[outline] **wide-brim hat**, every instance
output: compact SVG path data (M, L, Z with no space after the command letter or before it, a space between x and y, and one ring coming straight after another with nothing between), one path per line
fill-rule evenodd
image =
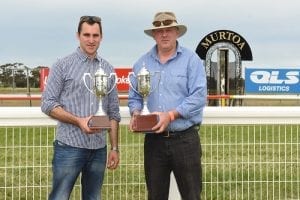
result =
M153 23L152 22L153 27L145 30L144 31L146 35L153 37L153 35L152 31L156 29L168 28L171 27L177 27L179 31L179 36L177 37L180 37L186 33L187 29L186 25L178 24L175 14L172 12L159 12L155 14L154 18Z

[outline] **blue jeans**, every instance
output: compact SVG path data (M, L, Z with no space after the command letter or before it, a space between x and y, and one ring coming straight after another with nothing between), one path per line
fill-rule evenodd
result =
M145 138L144 152L145 166L145 176L148 193L148 200L168 200L170 180L170 173L173 171L178 187L180 193L183 200L200 200L200 196L202 188L202 177L201 159L202 153L199 135L198 134L198 130L193 129L179 136L166 138L157 134L147 134Z
M52 164L53 175L53 179L52 190L49 196L49 200L68 200L69 198L77 178L81 172L82 200L101 200L101 189L104 177L104 173L106 165L107 151L106 147L101 149L85 149L73 147L60 142L56 140L54 143L54 154Z

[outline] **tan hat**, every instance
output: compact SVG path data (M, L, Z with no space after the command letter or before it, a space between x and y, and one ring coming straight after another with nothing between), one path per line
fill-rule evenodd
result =
M152 31L156 29L166 28L171 27L178 27L179 33L179 37L180 37L185 34L186 30L187 32L187 27L184 25L178 24L177 21L175 14L172 12L159 12L155 14L153 22L153 27L149 29L144 30L145 34L152 37L153 35Z

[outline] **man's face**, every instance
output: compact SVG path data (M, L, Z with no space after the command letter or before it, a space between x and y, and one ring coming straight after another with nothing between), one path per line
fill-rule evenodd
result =
M175 27L171 27L169 28L165 28L153 30L153 37L157 43L158 49L165 51L167 51L176 48L176 41L178 37L179 33L178 29Z
M87 24L89 23L84 22L82 25L81 32L77 34L78 39L80 43L80 47L84 53L85 52L89 57L94 57L96 54L98 48L102 39L102 35L100 33L100 29L98 24L96 23L92 25Z

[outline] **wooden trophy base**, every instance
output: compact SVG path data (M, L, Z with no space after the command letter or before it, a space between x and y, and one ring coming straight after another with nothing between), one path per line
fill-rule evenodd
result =
M92 116L88 122L88 126L92 129L110 129L111 127L110 121L108 116Z
M152 127L153 127L157 124L159 120L159 116L155 114L150 114L146 115L139 115L135 116L135 119L133 123L133 131L136 132L153 132Z

